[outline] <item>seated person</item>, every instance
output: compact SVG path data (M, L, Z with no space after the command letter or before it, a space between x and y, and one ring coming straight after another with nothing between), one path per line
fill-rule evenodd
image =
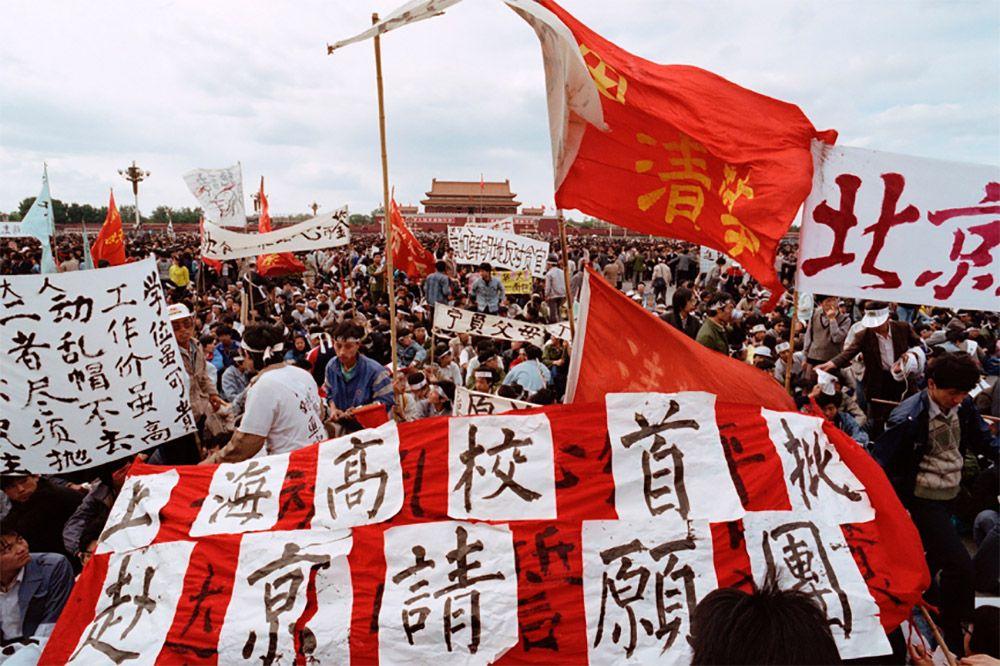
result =
M0 486L12 505L10 510L3 520L3 525L17 532L27 541L29 550L34 553L57 553L67 556L74 567L79 568L74 552L65 550L62 534L65 525L84 499L84 494L37 475L20 476L6 475L0 478Z
M822 384L817 384L812 390L810 395L821 412L821 416L832 423L839 429L843 431L863 447L868 448L871 442L868 433L857 422L850 413L841 410L843 403L843 394L831 384L825 391Z
M73 569L66 557L57 553L30 553L27 541L16 532L4 527L0 532L0 609L4 610L0 616L0 641L5 643L17 639L49 636L71 592L74 581Z

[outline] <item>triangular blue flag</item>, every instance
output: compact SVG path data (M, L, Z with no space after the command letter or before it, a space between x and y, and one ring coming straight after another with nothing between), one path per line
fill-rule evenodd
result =
M21 229L27 235L38 239L42 247L41 273L56 273L57 269L51 249L51 238L55 233L53 202L50 195L46 165L43 171L42 190L21 222Z

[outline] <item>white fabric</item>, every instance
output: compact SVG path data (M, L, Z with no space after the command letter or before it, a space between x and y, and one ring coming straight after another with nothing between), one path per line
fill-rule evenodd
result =
M240 432L267 437L266 446L268 454L273 454L289 452L326 438L321 416L320 402L315 382L309 372L294 366L284 366L263 373L248 390L244 417L239 428Z
M283 252L301 252L310 250L343 246L350 242L350 231L348 223L348 210L346 206L337 210L314 217L297 224L258 234L235 232L206 221L203 227L201 250L202 256L222 261Z
M18 600L19 589L24 576L24 568L22 568L6 591L0 592L0 626L5 637L12 638L21 636L22 625Z

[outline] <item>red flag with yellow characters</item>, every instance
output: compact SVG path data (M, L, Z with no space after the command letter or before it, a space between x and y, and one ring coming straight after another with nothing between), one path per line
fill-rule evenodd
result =
M112 190L110 197L107 216L93 245L90 250L95 267L100 267L100 261L105 260L113 267L127 262L121 216L116 206Z
M568 127L558 145L562 165L557 165L556 203L641 232L686 240L722 251L745 267L777 299L783 289L773 267L777 247L812 185L811 139L834 143L835 131L819 132L797 106L745 89L711 72L691 66L655 64L631 54L593 32L551 0L537 0L570 30L597 91L606 128L599 128L592 122L580 123L570 98ZM567 86L567 95L572 98L575 92Z
M257 259L257 273L263 277L272 277L295 273L301 273L305 271L305 265L301 262L290 252L259 255ZM272 231L271 219L269 215L268 202L264 190L262 177L259 193L260 214L258 224L258 233L264 233Z

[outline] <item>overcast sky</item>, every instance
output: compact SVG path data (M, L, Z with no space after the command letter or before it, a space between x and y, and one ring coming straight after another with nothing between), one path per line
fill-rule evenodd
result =
M242 161L247 196L263 173L274 214L303 213L314 199L326 210L345 203L366 214L382 200L372 43L355 44L327 57L324 45L368 27L372 10L386 13L402 2L395 0L120 2L4 0L0 14L7 29L0 43L0 210L13 210L21 199L38 193L42 161L48 162L53 197L103 206L112 185L121 203L131 203L131 193L116 171L134 160L153 173L140 189L140 206L148 214L154 205L195 206L180 176L193 167L220 167ZM563 0L563 5L582 22L624 48L656 62L698 65L760 92L798 104L818 128L836 128L843 144L959 161L1000 164L1000 2L908 2L601 0ZM390 177L401 203L418 203L433 179L509 180L522 203L552 207L552 175L540 48L532 29L498 0L466 0L440 17L390 33L383 39Z

